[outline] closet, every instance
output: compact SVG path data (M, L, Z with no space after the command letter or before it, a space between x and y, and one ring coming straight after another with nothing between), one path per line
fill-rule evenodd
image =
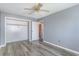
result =
M17 19L18 18L14 19L10 18L6 18L5 22L6 24L5 28L6 40L7 44L9 42L21 41L24 40L28 40L29 38L29 27L28 26L29 22L25 20Z

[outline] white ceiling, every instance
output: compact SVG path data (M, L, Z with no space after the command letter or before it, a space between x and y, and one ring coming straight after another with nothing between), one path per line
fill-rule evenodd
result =
M76 3L43 3L43 7L40 9L45 9L50 11L48 13L44 12L40 12L37 14L38 13L34 13L30 15L27 13L31 11L25 11L24 8L33 8L31 7L35 4L33 3L0 3L0 11L14 14L18 15L27 16L38 19L49 15L60 11L68 8L74 6L78 4Z

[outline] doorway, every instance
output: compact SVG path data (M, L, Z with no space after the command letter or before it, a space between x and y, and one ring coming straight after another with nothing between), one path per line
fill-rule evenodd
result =
M38 26L39 30L39 42L43 42L43 24L39 24Z
M43 24L39 22L32 22L32 41L35 41L33 40L43 42L43 38L44 34L43 31L44 33L43 28Z

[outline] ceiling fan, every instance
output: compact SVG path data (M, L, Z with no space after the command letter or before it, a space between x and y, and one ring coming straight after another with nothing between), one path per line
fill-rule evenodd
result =
M30 13L27 14L33 14L31 13L37 12L38 13L42 11L43 12L50 12L48 10L44 10L40 8L44 5L40 3L36 3L32 8L24 8L24 10L30 10Z

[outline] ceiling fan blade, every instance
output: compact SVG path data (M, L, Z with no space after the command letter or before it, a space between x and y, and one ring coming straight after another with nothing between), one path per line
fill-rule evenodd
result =
M33 10L30 8L24 8L24 10Z
M40 11L48 12L50 11L46 10L41 9Z

